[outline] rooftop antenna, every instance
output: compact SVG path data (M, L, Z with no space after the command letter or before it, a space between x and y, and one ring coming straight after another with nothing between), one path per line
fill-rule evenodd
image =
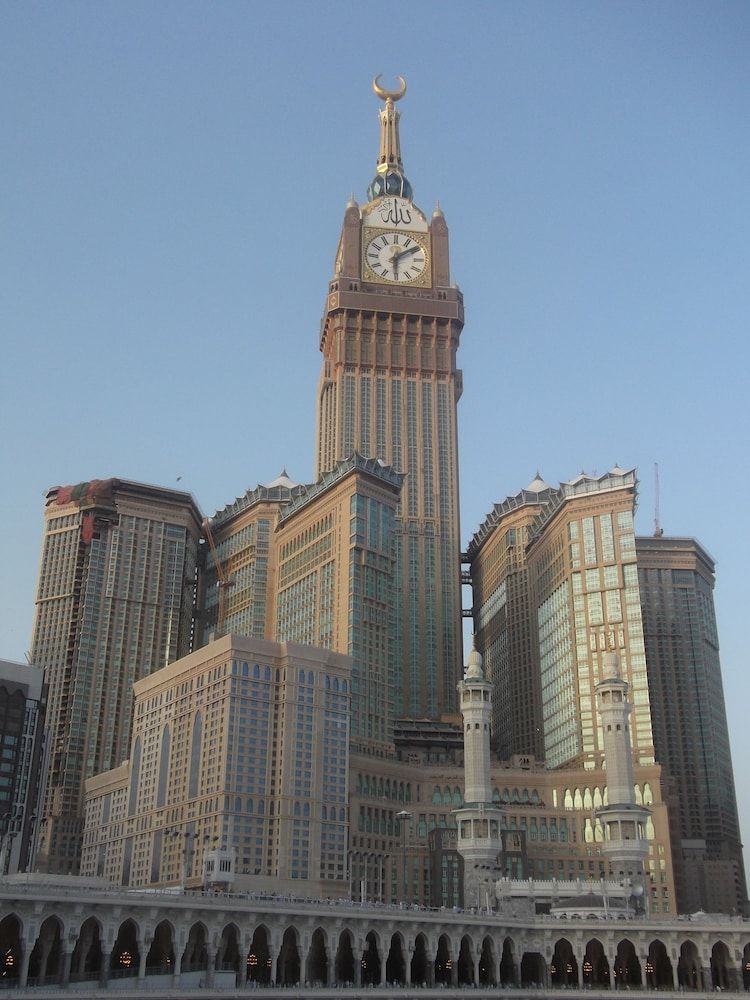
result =
M655 506L654 529L654 537L659 538L663 536L663 530L660 519L660 488L659 467L658 463L654 463L655 487Z

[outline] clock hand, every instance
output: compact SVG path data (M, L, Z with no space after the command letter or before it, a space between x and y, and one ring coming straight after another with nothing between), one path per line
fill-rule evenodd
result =
M392 259L394 263L404 256L418 252L421 248L420 246L416 246L411 248L406 249L396 254Z

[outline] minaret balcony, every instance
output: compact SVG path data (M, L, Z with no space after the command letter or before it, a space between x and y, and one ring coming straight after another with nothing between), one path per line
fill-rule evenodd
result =
M599 846L603 855L621 860L638 861L642 863L648 854L648 840L644 838L612 838L604 841Z

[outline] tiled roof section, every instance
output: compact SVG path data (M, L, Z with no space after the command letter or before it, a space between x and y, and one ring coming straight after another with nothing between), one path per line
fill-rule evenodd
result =
M514 496L509 496L495 505L472 537L467 549L467 556L470 560L478 551L505 515L524 506L546 504L556 491L545 483L538 474L527 489L522 490Z
M633 489L634 497L637 487L636 469L623 470L616 466L611 470L598 477L582 473L571 481L561 483L559 489L551 491L551 496L531 527L529 544L531 545L547 523L567 500L586 494L597 494L614 491L629 487Z
M405 474L397 472L378 459L365 458L354 450L350 457L339 462L330 470L322 475L316 484L306 487L301 487L295 494L288 505L280 511L279 524L283 522L297 512L308 503L335 485L352 472L358 471L372 476L400 493Z
M225 523L244 511L251 508L260 502L275 502L283 505L291 502L294 497L310 488L303 485L288 486L280 482L281 477L266 486L260 484L220 510L215 513L210 522L212 527Z
M505 515L521 507L529 505L541 505L542 509L535 519L531 532L532 541L547 522L567 499L583 494L608 492L632 485L634 492L637 487L636 469L624 470L616 465L610 471L598 477L588 475L583 472L572 480L561 483L558 489L551 487L543 480L538 472L527 488L495 505L472 538L467 549L467 556L469 560L474 557L486 540Z

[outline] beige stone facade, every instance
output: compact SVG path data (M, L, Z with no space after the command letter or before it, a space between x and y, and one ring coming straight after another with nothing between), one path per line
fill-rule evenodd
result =
M346 862L351 659L320 649L226 636L144 679L135 685L135 709L130 760L86 782L86 825L80 873L132 887L201 887L204 857L210 851L220 850L233 858L236 888L257 887L322 896L346 895L348 886Z
M351 757L350 798L350 855L353 898L388 902L401 899L404 865L409 899L432 906L446 905L463 892L462 875L452 867L453 852L445 851L439 883L429 848L430 832L455 828L454 810L465 804L462 753L435 747L428 751L403 748L388 758L376 760L354 752ZM501 872L507 879L579 880L588 886L612 874L602 851L603 829L594 812L608 801L605 771L590 772L581 768L550 770L530 758L520 756L506 763L494 761L491 767L492 801L503 808ZM635 799L652 813L647 824L648 853L646 868L650 883L649 910L655 914L676 913L667 808L662 796L661 771L658 765L635 767ZM410 815L399 820L402 810Z

